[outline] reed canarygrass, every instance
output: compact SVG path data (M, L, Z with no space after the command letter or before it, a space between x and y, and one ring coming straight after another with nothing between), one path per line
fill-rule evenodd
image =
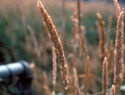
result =
M85 31L84 27L81 27L82 33L79 37L80 37L81 41L81 47L83 50L83 54L84 58L85 62L84 60L85 66L85 74L86 76L90 74L90 63L89 65L90 59L87 48L85 36Z
M114 0L114 2L116 10L116 14L118 21L117 19L117 24L116 37L115 44L114 59L114 86L115 92L114 90L114 95L119 95L119 92L120 86L123 80L124 67L123 64L123 59L124 45L124 24L123 20L124 16L124 11L121 11L120 5L119 4L117 0Z
M52 50L53 58L52 56L53 66L53 83L52 81L53 86L53 90L52 95L56 95L55 92L56 81L57 71L57 67L56 58L55 49L54 46Z
M111 31L112 23L112 17L110 15L108 21L108 27L106 35L107 34L106 40L107 38L107 48L109 48L110 40Z
M124 11L122 11L119 16L117 22L117 24L116 37L115 44L114 59L114 82L115 88L116 92L115 90L115 95L119 95L119 89L123 79L123 73L124 69L123 66L124 68L123 63L123 58L124 44L124 22L123 24Z
M81 8L81 0L77 0L77 13L78 25L78 33L81 33L81 25L82 21Z
M85 71L84 70L85 74L86 77L84 79L84 87L85 85L84 90L84 95L86 95L88 90L88 86L89 80L88 76L90 73L90 62L89 64L90 60L90 57L89 57L86 43L85 35L85 31L84 26L83 28L82 25L80 30L82 31L81 35L79 35L81 44L82 51L83 50L84 62L85 66L84 64L85 67L84 69Z
M75 40L78 40L79 37L78 32L78 21L76 12L74 12L73 19L72 18L73 26L73 36Z
M113 41L111 39L110 44L110 45L108 53L108 76L109 78L112 72L112 65L113 67L112 63L113 53L114 49L113 51Z
M120 6L118 2L118 0L114 0L114 2L116 10L116 14L117 18L118 18L121 12L121 10Z
M75 18L76 16L75 14L74 19L75 32L76 30L75 34L78 38L78 41L80 41L82 50L83 50L84 59L85 61L84 60L85 66L85 72L84 70L85 74L86 77L84 77L84 95L86 95L88 90L88 76L90 73L90 68L89 61L90 61L87 48L85 37L85 32L84 27L81 26L82 22L80 21L82 21L81 8L81 0L77 0L77 18Z
M31 26L29 24L27 27L31 35L31 36L33 43L34 47L34 51L38 58L42 57L41 56L41 52L39 48L38 42L36 38L35 34Z
M102 77L102 95L108 95L107 91L108 83L108 64L107 57L105 57L103 62L103 66Z
M74 67L73 72L74 76L73 74L74 78L74 85L75 91L75 95L81 95L80 86L79 88L78 80L77 71Z
M77 0L77 15L78 25L77 23L78 27L77 25L78 29L78 34L80 35L78 35L80 43L81 43L81 48L82 48L85 61L84 60L85 66L85 72L84 70L85 74L86 77L84 79L84 87L85 85L84 90L84 95L86 95L88 90L88 76L90 73L90 71L89 60L90 62L88 52L86 44L85 36L85 32L84 27L81 26L82 22L81 8L81 0Z
M54 24L53 23L51 18L45 9L42 3L40 3L42 2L38 0L37 6L39 7L42 17L42 19L49 35L52 42L55 48L55 52L59 63L60 63L61 76L63 85L64 85L65 95L69 95L69 84L68 73L68 69L65 56L64 51L61 40L56 29Z
M103 65L103 61L105 56L106 56L106 48L105 41L106 43L105 30L105 24L100 13L97 13L98 21L99 37L100 37L99 43L100 49L101 50L100 53L100 60L102 65Z
M86 42L85 35L85 30L83 26L81 26L80 30L82 30L82 33L83 34L79 35L81 43L81 47L83 50L83 54L85 59L87 59L88 53Z
M72 38L73 44L73 49L74 55L77 56L76 59L77 61L78 59L79 55L80 56L79 52L80 54L80 50L79 47L80 49L79 44L79 37L78 28L78 24L77 11L74 11L74 14L72 19L73 25L73 30L72 28L73 34L73 40ZM75 62L77 63L79 62ZM77 54L77 52L78 52L78 53ZM75 54L76 54L76 55L75 55Z

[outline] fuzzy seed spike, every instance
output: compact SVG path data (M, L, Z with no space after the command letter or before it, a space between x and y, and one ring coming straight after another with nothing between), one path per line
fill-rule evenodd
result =
M115 88L116 92L115 90L115 95L118 95L120 86L122 82L123 78L124 67L123 69L124 65L123 67L123 56L124 44L123 46L124 40L124 30L123 32L124 28L124 21L123 23L124 12L122 11L119 16L118 19L117 24L116 37L115 44L114 59L114 63L115 61L114 66L114 82Z
M105 57L103 62L103 66L102 77L102 95L109 95L107 94L108 80L108 66L107 57Z
M69 95L69 86L70 88L69 84L68 71L68 69L65 56L63 46L61 40L57 31L54 24L53 23L51 18L44 7L41 1L38 1L37 6L39 7L42 18L43 21L47 31L50 36L50 38L55 49L55 51L58 61L60 64L61 77L63 82L62 82L64 86L65 94L65 95Z
M106 56L106 48L105 41L106 43L105 32L105 24L100 13L97 13L98 21L98 26L99 32L100 42L99 40L100 50L101 50L100 53L100 57L101 65L103 65L103 61L105 56Z
M118 2L118 0L114 0L115 8L116 8L116 12L117 18L118 18L121 12L121 10L120 6Z

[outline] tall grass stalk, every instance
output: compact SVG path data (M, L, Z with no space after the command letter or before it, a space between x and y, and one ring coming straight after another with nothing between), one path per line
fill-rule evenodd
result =
M111 39L110 44L110 45L108 53L108 76L109 78L112 72L112 68L113 64L112 65L113 61L112 58L113 60L113 50L114 52L113 45L113 41Z
M118 1L119 0L114 0L114 2L116 10L116 15L118 19L120 14L121 13L121 9L119 4Z
M39 59L41 56L41 50L40 52L38 42L36 38L35 33L30 25L27 26L27 27L31 35L31 37L33 41L34 47L34 51L36 54Z
M74 67L73 71L74 77L74 83L75 91L75 95L81 95L80 86L79 88L78 80L77 71Z
M57 68L56 57L55 50L54 46L52 50L53 54L52 52L53 56L52 60L53 62L53 83L52 81L53 86L53 90L52 94L55 95L56 95L55 92L56 81L57 73Z
M83 32L78 36L80 37L81 47L83 51L84 63L84 67L85 65L84 70L86 78L85 76L84 80L84 95L86 95L88 90L89 79L88 76L90 73L90 57L89 57L86 43L85 35L85 31L84 26L83 28L82 25L80 30Z
M109 48L110 38L111 34L112 22L112 18L113 17L109 16L108 23L107 34L106 32L107 35L106 40L107 38L106 42L107 40L107 46L106 44L107 48Z
M106 48L105 41L106 43L105 30L105 24L100 13L97 13L98 21L99 37L101 39L99 40L100 52L100 57L101 65L103 65L103 61L105 56L106 56Z
M115 88L116 92L115 90L115 95L119 95L119 89L123 79L123 74L124 70L123 66L124 68L123 63L123 57L124 43L124 30L123 32L124 28L124 25L123 20L124 16L124 12L122 11L119 16L117 22L117 24L116 37L115 44L114 59L114 82Z
M77 0L77 12L78 24L78 33L81 33L81 25L82 21L81 8L81 0Z
M103 66L102 77L102 95L108 95L107 91L108 83L108 64L107 57L105 57L103 62Z
M63 46L61 40L57 31L54 24L53 23L51 18L45 9L42 3L41 4L41 0L40 2L39 0L37 4L40 10L42 17L42 19L49 35L53 45L54 45L55 49L55 51L58 61L60 64L61 75L63 86L64 84L65 95L69 95L69 86L70 88L69 84L68 71L68 69L65 56Z

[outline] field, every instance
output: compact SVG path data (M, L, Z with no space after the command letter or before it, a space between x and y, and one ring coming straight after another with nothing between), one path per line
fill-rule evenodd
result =
M120 7L124 9L119 11L119 7L113 3L95 1L93 2L81 2L80 5L77 2L80 0L65 0L65 2L62 0L41 0L42 3L36 0L0 0L0 63L9 63L14 62L20 60L24 60L30 63L34 67L33 70L34 77L33 84L34 94L37 95L108 95L125 95L125 88L124 91L119 90L120 86L123 86L125 77L124 76L124 56L123 56L125 49L123 46L124 44L124 27L123 22L125 22L124 15L125 5L120 3ZM2 95L11 95L6 93L6 89L5 90ZM66 6L62 8L62 4ZM12 89L12 93L14 87L10 87ZM44 8L40 6L43 4ZM51 20L49 16L50 14L52 21ZM47 10L47 15L45 10Z

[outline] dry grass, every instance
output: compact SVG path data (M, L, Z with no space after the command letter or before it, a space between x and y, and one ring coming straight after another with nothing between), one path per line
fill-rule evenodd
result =
M74 83L75 91L75 95L81 95L81 92L79 86L77 73L76 69L75 68L73 69L74 73L73 71L74 75Z
M65 56L61 40L55 27L53 23L51 18L45 9L43 5L40 1L38 1L37 6L39 7L42 17L44 24L47 30L49 36L55 48L55 52L57 56L57 58L60 64L60 68L62 80L64 82L62 82L64 86L65 94L66 95L70 94L69 93L69 82L68 73L68 69Z
M55 48L56 55L61 67L61 75L64 86L65 91L65 95L67 95L70 93L72 93L72 90L69 88L72 87L72 79L70 75L68 75L68 69L65 57L63 48L62 43L60 39L56 29L53 23L51 18L48 14L44 7L40 1L38 1L38 6L40 9L40 10L44 24L48 33L49 37L51 40ZM111 43L109 51L108 60L105 58L105 61L104 58L106 56L107 56L106 42L104 21L103 21L102 17L98 12L97 16L99 20L98 27L99 27L100 35L100 45L101 53L100 57L101 59L101 63L103 66L102 83L102 93L103 95L107 95L108 77L110 75L111 71L112 56L113 52L112 41ZM84 28L81 27L81 16L80 1L78 0L77 7L77 15L74 15L73 21L74 23L74 38L76 38L77 39L76 35L79 34L79 35L77 36L80 37L80 41L79 38L78 37L78 42L79 40L81 44L81 48L83 49L85 71L84 84L84 95L86 95L88 91L88 76L90 73L90 68L89 64L90 61L89 56L85 39L85 32ZM116 52L118 52L120 57L117 57L118 53L116 53L115 58L115 59L116 63L117 67L115 65L115 69L117 69L117 73L116 71L115 74L115 85L114 87L116 92L114 93L118 93L118 89L120 85L118 81L122 82L116 77L117 76L119 76L120 73L121 75L121 72L118 72L120 67L121 67L122 62L118 65L117 62L121 62L119 60L120 60L122 59L119 59L123 57L121 52L122 52L122 46L120 47L117 47L118 42L119 42L119 46L122 45L123 42L123 36L122 32L123 28L123 25L120 24L120 22L123 23L123 14L122 12L118 20L118 22L117 31L121 31L121 34L117 32L116 33ZM81 92L79 87L78 82L76 71L76 69L74 69L75 83L75 89L76 95L80 95ZM84 31L83 32L83 33L80 32ZM104 60L104 62L102 61ZM108 68L109 66L109 70ZM70 77L70 81L69 79ZM119 30L120 29L122 30Z
M119 3L118 4L117 0L114 0L115 5L116 9L116 14L118 19L117 22L116 38L115 43L114 59L115 64L114 62L114 87L113 85L114 93L112 94L116 95L120 94L119 93L120 86L122 82L123 78L124 71L123 60L124 43L124 24L123 20L124 16L124 11L121 11L121 9Z
M13 10L13 13L17 14L20 20L21 26L24 30L22 32L25 38L25 44L20 45L32 56L31 60L36 63L36 67L33 69L34 73L34 88L36 88L36 93L34 94L41 95L55 95L58 93L63 93L66 95L85 95L94 94L94 95L98 94L107 95L110 90L108 90L112 85L112 89L113 95L119 95L119 89L121 85L123 78L123 70L122 66L123 60L123 42L124 36L123 32L124 26L123 21L124 13L121 9L119 3L115 0L116 12L118 21L117 22L116 38L115 47L115 53L114 51L113 42L110 37L112 35L114 28L111 27L114 25L112 15L114 16L115 12L112 4L108 4L100 2L93 2L87 3L80 0L75 1L66 1L66 8L60 6L64 5L64 1L63 3L58 0L42 0L43 4L38 0L38 5L46 31L49 37L46 39L45 31L40 20L40 16L36 7L36 1L33 0L21 1L23 3L19 3L15 0L14 3L17 6L12 6L12 0L2 0L0 3L0 11L10 27L6 29L8 34L9 35L13 35L13 32L10 32L11 28L12 21L9 20L5 14L6 10L11 6L10 10ZM91 38L91 36L88 37L89 32L91 34L93 33L88 31L86 25L82 26L82 23L84 23L84 20L82 21L85 15L89 17L88 12L94 13L99 12L102 14L97 14L98 19L99 39L99 45L93 45L88 43L88 38ZM58 23L56 28L52 20L53 17L55 23L62 20L61 16L66 21L62 30L60 22ZM65 37L71 36L71 33L67 30L66 32L65 29L63 29L67 27L71 29L72 28L72 37L66 38ZM111 14L111 18L103 18L105 13ZM113 76L112 69L114 69L114 86L111 76ZM69 11L72 12L72 10L75 10L74 15L72 13L68 13ZM105 30L107 25L108 27L107 34ZM31 25L27 20L28 18L32 23ZM92 28L91 23L89 23L89 28ZM27 9L33 10L30 13ZM13 52L16 58L16 51ZM72 22L70 16L73 15ZM17 37L12 38L17 41ZM3 50L6 55L10 55L7 53ZM108 20L108 26L107 24L105 20ZM89 18L86 22L91 21ZM45 5L47 9L45 9L43 5ZM48 13L52 15L52 19L50 16ZM113 59L113 51L114 53L114 61ZM60 72L58 71L58 67L60 68ZM66 35L61 35L65 32ZM58 16L56 16L60 14L61 17ZM98 57L98 56L100 56L100 61ZM99 64L101 59L101 65ZM35 27L35 25L38 26L40 27ZM81 16L83 12L83 17ZM113 62L115 63L113 67ZM58 24L60 24L59 28ZM95 26L97 25L92 25ZM102 77L102 82L101 80ZM58 32L57 31L58 28Z
M103 91L102 95L108 95L107 91L108 85L108 62L106 57L105 57L103 62L103 66L102 77L102 93Z
M112 72L113 60L112 62L113 54L113 50L114 52L113 45L113 41L111 39L110 44L110 45L108 53L108 76L110 76Z
M53 62L53 83L52 81L53 87L53 95L55 95L55 90L56 84L57 72L57 67L56 58L55 49L54 46L52 52L53 50L53 60L52 58Z
M99 40L100 50L100 59L102 65L103 63L104 58L106 55L106 42L105 29L105 24L100 13L97 13L97 16L99 20L98 24L99 34L100 42Z
M81 8L81 0L77 0L77 13L78 25L78 33L81 33L81 26L82 22L81 24L82 19Z
M119 89L123 79L124 68L122 67L124 67L123 64L123 51L124 47L123 49L124 45L123 43L124 37L124 30L123 32L124 28L123 18L124 16L124 12L122 11L119 16L118 19L117 23L116 38L115 44L114 59L114 63L115 61L114 68L114 81L115 89L116 91L114 92L116 92L115 95L118 95Z
M84 69L85 75L86 77L84 79L84 87L85 85L84 94L86 95L88 90L88 87L89 79L88 75L91 74L90 69L90 57L89 57L86 43L85 36L85 31L84 27L81 27L81 32L83 32L79 35L81 43L81 47L83 50L84 66L85 66Z
M119 17L121 10L120 6L118 2L118 0L114 0L114 2L116 9L116 13L117 19Z

